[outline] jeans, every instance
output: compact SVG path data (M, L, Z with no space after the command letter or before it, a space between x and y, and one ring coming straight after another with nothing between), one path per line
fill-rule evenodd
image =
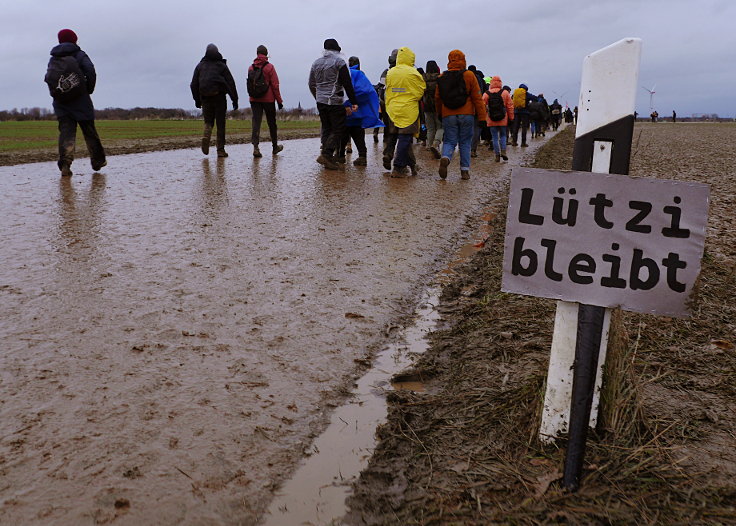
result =
M317 102L317 106L320 118L322 129L322 154L332 157L337 154L344 133L346 116L345 107L342 105L329 105Z
M456 146L459 145L460 161L460 166L461 170L469 170L470 166L470 154L474 128L475 119L475 115L452 115L443 118L444 137L443 141L442 156L451 160Z
M491 126L490 129L492 140L494 152L497 155L499 155L501 150L506 150L507 142L506 130L506 126Z
M442 121L436 112L425 112L425 116L427 129L427 146L433 146L435 141L441 142L443 135Z
M93 168L100 166L104 163L106 159L104 149L102 145L93 120L89 121L77 121L70 116L58 117L59 141L58 140L59 157L57 164L61 169L63 165L70 166L74 160L76 137L77 123L81 129L90 155L90 160Z
M225 143L227 102L225 93L209 97L201 97L203 118L205 123L203 137L209 142L213 127L217 125L217 151L224 151Z
M412 162L412 151L411 151L413 139L413 135L409 134L398 134L397 144L394 162L394 168L400 169L409 166L414 166L416 162Z
M259 146L260 132L263 114L265 113L267 123L270 133L271 142L274 147L277 145L277 135L276 112L275 102L259 102L251 101L252 115L252 136L251 141L254 146Z

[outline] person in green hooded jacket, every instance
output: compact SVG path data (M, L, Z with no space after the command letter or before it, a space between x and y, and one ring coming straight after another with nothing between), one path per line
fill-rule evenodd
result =
M411 147L413 138L419 133L419 103L424 94L426 86L424 78L414 66L415 58L414 52L407 47L400 47L397 54L396 66L388 71L386 78L386 90L385 97L387 113L398 130L398 137L397 146L394 158L392 176L402 176L406 174L407 166L411 168L412 175L416 175L419 169Z

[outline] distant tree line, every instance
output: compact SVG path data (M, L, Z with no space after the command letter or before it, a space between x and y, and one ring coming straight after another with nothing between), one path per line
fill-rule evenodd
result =
M201 110L197 109L187 110L179 108L169 108L137 107L131 109L115 108L95 109L95 118L101 120L178 120L197 119L201 118ZM53 109L34 107L8 110L0 110L0 121L23 121L56 120ZM296 108L288 109L277 112L277 118L284 120L298 120L303 119L310 120L316 118L317 113L316 108L303 109L300 105ZM251 108L246 108L230 111L229 115L233 118L242 119L250 119L252 115Z

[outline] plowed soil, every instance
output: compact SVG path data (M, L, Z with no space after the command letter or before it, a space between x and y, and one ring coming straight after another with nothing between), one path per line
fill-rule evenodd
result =
M397 392L391 396L389 422L379 430L380 445L356 486L347 523L356 525L619 524L736 524L736 307L734 303L736 208L736 126L729 124L636 124L630 175L710 183L711 205L699 296L692 318L681 320L615 311L607 368L618 370L618 383L609 395L596 434L590 436L581 491L570 495L560 485L565 443L545 447L537 440L555 309L554 301L500 293L505 213L502 205L485 248L466 264L455 281L445 287L440 307L446 327L432 335L430 350L419 358L412 373L424 381L425 393ZM574 135L570 129L551 140L537 155L535 167L570 169Z

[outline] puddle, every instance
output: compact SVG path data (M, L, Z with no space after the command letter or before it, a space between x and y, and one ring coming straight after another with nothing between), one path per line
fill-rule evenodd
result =
M376 445L375 432L377 426L385 422L387 414L386 392L392 390L410 390L416 392L425 392L425 385L419 375L399 374L412 364L412 356L423 353L429 347L425 336L435 329L440 316L436 310L442 285L450 280L455 268L480 249L490 234L489 222L495 215L487 210L480 218L480 226L472 240L458 250L452 261L435 279L435 284L425 291L410 325L402 330L397 343L393 343L379 353L371 370L358 380L349 402L336 409L325 432L316 439L308 453L310 455L290 480L280 488L265 517L264 526L337 525L347 511L346 500L350 493L352 483L366 466Z

